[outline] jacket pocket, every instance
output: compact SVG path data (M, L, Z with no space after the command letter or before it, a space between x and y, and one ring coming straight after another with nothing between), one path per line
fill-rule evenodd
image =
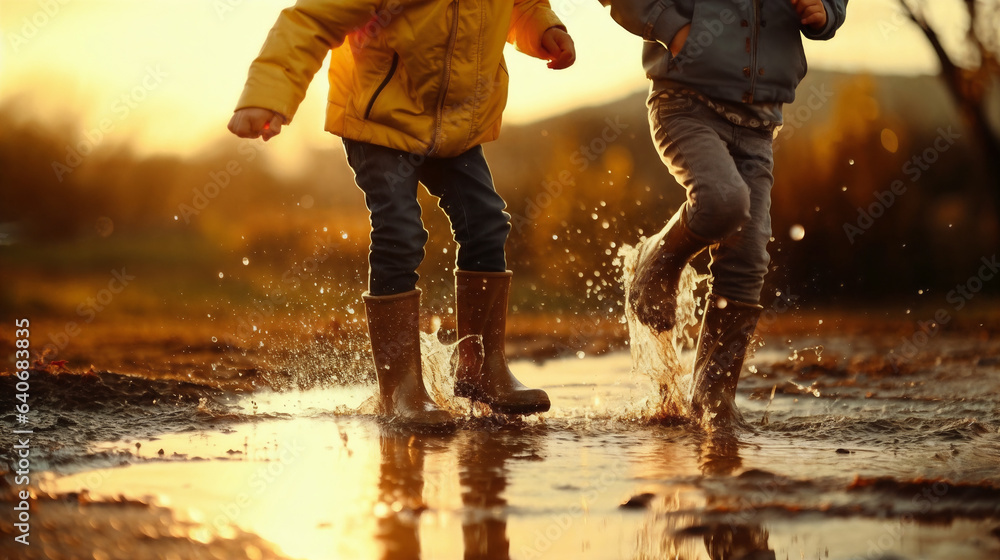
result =
M389 70L385 77L376 89L370 99L366 107L364 114L364 119L367 120L371 113L374 105L378 97L390 81L396 71L398 65L399 59L398 53L394 52Z

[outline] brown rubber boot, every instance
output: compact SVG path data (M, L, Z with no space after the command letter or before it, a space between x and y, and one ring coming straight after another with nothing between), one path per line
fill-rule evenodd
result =
M635 274L631 284L628 296L629 304L639 321L658 332L669 330L675 325L676 301L681 273L688 262L702 250L715 242L695 234L688 228L685 216L687 205L682 205L661 232L649 240L638 257Z
M692 411L695 418L715 428L737 427L743 424L743 419L735 404L735 395L747 348L762 310L760 305L743 303L710 294L706 305L694 369L694 384L692 396Z
M418 322L421 291L414 290L398 294L383 296L364 295L366 312L380 394L379 412L405 424L431 429L445 429L454 427L454 420L448 412L439 408L429 396L423 383Z
M549 410L550 402L547 394L542 390L529 388L520 383L510 372L505 355L505 333L509 294L512 272L474 272L461 270L456 272L457 328L459 340L459 364L456 378L455 395L488 404L494 411L506 414L532 414ZM482 336L482 354L473 339L462 340L473 335Z

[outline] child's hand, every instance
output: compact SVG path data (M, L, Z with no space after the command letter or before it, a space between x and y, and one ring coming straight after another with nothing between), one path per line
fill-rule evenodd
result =
M670 41L668 48L672 56L677 56L677 55L683 47L689 35L691 27L690 22L681 27Z
M795 8L800 18L800 23L817 31L823 30L827 23L827 15L825 6L822 0L790 0L792 4Z
M575 48L573 40L566 31L558 27L551 27L543 33L541 40L541 45L548 55L549 62L547 66L551 69L562 69L567 68L575 62Z
M234 134L242 138L257 138L262 136L265 141L279 134L285 119L282 115L270 110L256 107L250 107L236 110L228 124L228 129Z

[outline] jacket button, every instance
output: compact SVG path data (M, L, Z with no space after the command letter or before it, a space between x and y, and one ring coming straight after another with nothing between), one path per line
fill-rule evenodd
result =
M751 52L751 40L748 36L746 39L746 44L745 48L747 53Z
M751 73L751 69L748 67L744 67L743 69L743 73L744 73L746 77L750 77Z
M763 73L765 73L763 68L761 68L758 70L758 74L762 76L765 74Z
M745 19L741 21L741 27L743 27L745 28L749 26L749 22Z
M742 98L742 102L745 103L752 103L752 94L748 92L748 93L743 94Z
M761 20L760 24L761 26L762 27L766 27L766 20Z

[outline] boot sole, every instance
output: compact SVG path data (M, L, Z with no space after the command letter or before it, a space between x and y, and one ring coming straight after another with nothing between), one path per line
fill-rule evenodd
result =
M380 417L381 422L385 427L404 432L411 432L429 434L442 434L455 432L458 427L457 421L453 420L441 423L424 423L411 421L397 416L392 417Z
M461 382L456 382L454 394L459 397L465 398L488 405L495 412L510 415L528 415L538 413L547 412L551 407L551 403L547 401L543 403L521 404L505 404L494 401L479 391Z

